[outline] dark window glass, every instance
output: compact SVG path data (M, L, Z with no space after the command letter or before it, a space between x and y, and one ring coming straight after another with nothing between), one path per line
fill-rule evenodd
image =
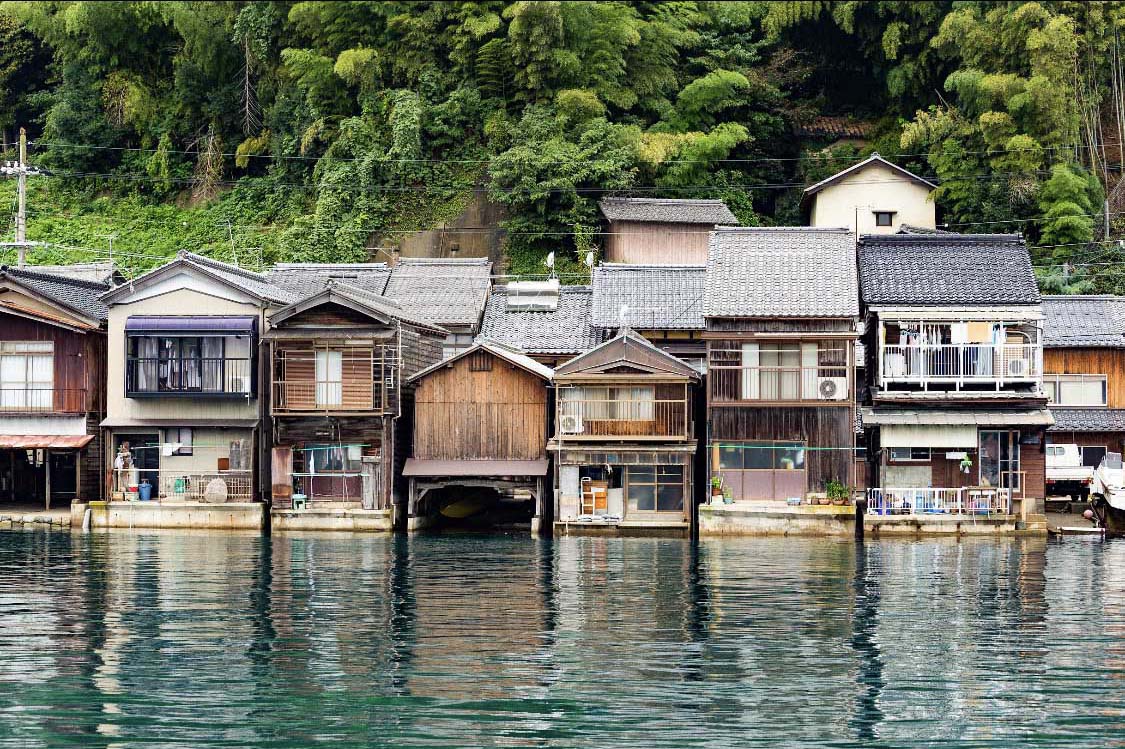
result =
M773 469L774 465L774 447L772 444L750 443L744 449L744 464L746 469L763 470Z
M656 486L652 484L639 484L629 483L629 501L635 504L638 511L652 511L656 509Z
M784 470L803 470L805 466L805 447L799 443L778 443L776 446L776 468Z
M743 469L743 450L741 446L720 446L719 451L719 460L720 468L725 469Z
M893 225L893 212L875 212L876 225L882 227L888 227Z
M661 483L658 488L657 504L656 511L681 511L683 508L683 487L682 483Z

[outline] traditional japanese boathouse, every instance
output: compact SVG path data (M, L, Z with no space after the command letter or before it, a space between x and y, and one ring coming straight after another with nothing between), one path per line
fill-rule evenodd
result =
M549 515L547 436L549 389L553 375L551 368L493 342L479 341L471 347L413 375L409 381L416 389L412 457L407 461L403 473L409 482L409 528L419 528L450 503L478 500L476 507L496 510L497 501L523 502L534 533Z

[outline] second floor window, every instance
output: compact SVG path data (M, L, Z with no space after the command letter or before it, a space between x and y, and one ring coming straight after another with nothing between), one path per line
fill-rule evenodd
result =
M132 393L180 393L249 394L252 389L250 339L246 336L128 336L128 352L127 390Z
M722 401L745 400L762 401L827 401L848 399L850 383L847 363L848 356L845 342L750 341L746 342L720 342L710 350L709 377L713 400Z
M26 409L49 410L53 404L53 342L40 342L0 341L0 409Z
M1061 374L1045 374L1043 382L1043 387L1050 403L1062 406L1083 407L1103 407L1107 405L1107 377L1103 375Z
M338 350L316 350L315 355L316 399L316 406L341 405L343 398L343 352Z
M655 396L653 387L610 387L583 386L561 390L563 416L572 416L591 421L615 420L622 421L652 421L654 417Z

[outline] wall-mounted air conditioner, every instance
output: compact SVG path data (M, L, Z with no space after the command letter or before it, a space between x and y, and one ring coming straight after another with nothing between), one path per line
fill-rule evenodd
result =
M584 426L581 417L577 415L563 415L560 419L560 431L564 434L580 434L584 432Z
M817 379L817 391L819 400L846 400L848 396L848 381L847 377L822 377Z
M1022 358L1008 360L1007 373L1009 377L1026 377L1030 370L1030 363L1028 359Z

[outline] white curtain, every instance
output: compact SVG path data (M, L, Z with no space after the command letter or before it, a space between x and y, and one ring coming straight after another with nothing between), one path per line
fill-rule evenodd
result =
M317 350L316 355L315 371L316 377L316 405L340 405L342 401L342 352L336 351Z
M137 357L142 360L138 365L137 376L137 389L141 391L148 391L157 389L157 373L158 339L154 337L142 337L137 339Z
M818 398L818 344L814 342L801 343L800 360L801 398L805 400L814 400Z
M742 349L741 376L741 400L757 400L761 398L760 383L760 359L759 344L754 342L743 343Z
M223 368L223 339L216 337L203 337L202 342L202 355L203 359L202 368L203 372L202 383L202 389L206 392L221 392L223 388L222 376Z
M26 367L25 358L21 355L5 355L0 358L0 405L9 408L26 407Z

